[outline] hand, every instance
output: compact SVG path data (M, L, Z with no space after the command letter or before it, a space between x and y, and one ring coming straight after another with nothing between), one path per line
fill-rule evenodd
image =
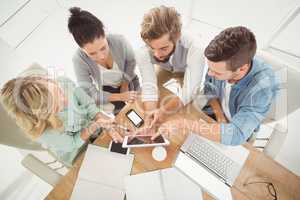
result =
M164 116L162 112L159 109L155 111L148 115L147 115L145 120L146 122L146 126L150 128L152 128L157 124L161 122L162 122L162 121L164 118Z
M219 115L216 115L217 121L219 123L228 123L228 121L223 113Z
M182 128L183 128L182 121L178 120L173 120L162 124L159 128L157 132L153 135L151 139L153 140L159 136L160 135L162 135L167 138L170 138L171 135L177 133L178 130Z
M120 93L120 100L126 102L132 103L137 99L138 95L139 94L135 91L128 91L126 92Z
M104 128L110 129L111 128L114 126L115 126L115 119L107 118L99 117L101 118L97 118L95 121L98 125Z
M112 139L115 143L122 143L123 141L123 137L113 128L111 128L108 133Z
M155 132L155 127L149 128L151 127L146 126L142 128L141 128L134 132L132 132L132 136L141 135L151 135L151 136L155 134L156 130Z
M145 120L145 126L132 133L133 136L138 135L154 135L156 131L157 127L156 128L157 123L159 120L159 113L158 111L154 111L156 112L152 112L150 115L146 115Z
M121 84L120 91L121 93L129 91L129 82L127 81L123 81Z

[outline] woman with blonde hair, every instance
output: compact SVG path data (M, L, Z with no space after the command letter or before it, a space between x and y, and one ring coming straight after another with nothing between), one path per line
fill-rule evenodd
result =
M102 114L93 101L81 88L75 86L69 79L63 78L58 78L55 80L40 76L28 76L26 77L18 77L7 82L1 90L1 102L6 111L15 119L17 123L31 139L40 143L56 156L59 160L65 163L66 165L71 166L73 162L80 150L88 140L92 134L100 133L101 127L110 129L109 133L115 142L122 142L122 138L119 134L113 127L114 122L110 119Z

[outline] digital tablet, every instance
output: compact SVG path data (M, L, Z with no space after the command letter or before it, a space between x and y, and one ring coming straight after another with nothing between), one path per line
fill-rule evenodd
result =
M127 118L134 124L134 126L138 128L139 127L142 125L143 125L144 121L133 109L130 109L126 114Z
M138 135L136 136L125 136L124 139L122 146L123 148L140 147L146 147L161 146L165 146L170 144L168 140L162 136L161 135L156 138L157 139L151 140L151 137L153 136L145 135Z

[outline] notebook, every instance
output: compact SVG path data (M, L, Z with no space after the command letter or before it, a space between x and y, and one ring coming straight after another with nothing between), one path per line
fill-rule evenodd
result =
M193 200L202 200L202 192L199 186L193 182L175 168L169 168L167 169L159 170L145 173L136 175L128 176L125 178L126 200L154 200L180 200L184 199Z
M164 83L163 86L177 96L181 99L182 99L182 88L180 84L180 82L173 78L171 78L171 79Z
M71 197L72 200L79 200L86 199L91 200L95 199L116 200L123 200L125 195L125 189L124 178L130 174L133 162L134 156L132 155L125 155L117 153L111 152L107 149L94 145L88 145L88 147L75 184Z

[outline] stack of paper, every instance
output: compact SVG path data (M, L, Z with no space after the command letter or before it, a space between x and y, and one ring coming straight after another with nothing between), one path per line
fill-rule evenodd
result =
M131 176L127 176L125 180L126 188L126 199L129 200L165 200L181 200L185 199L192 200L202 200L202 192L200 187L175 168L169 168L167 169L159 170Z
M79 172L78 176L71 198L73 200L79 200L86 199L91 200L95 199L116 200L124 200L125 190L124 178L130 174L133 162L134 156L132 155L125 155L117 153L110 152L106 149L98 146L93 145L89 145Z

